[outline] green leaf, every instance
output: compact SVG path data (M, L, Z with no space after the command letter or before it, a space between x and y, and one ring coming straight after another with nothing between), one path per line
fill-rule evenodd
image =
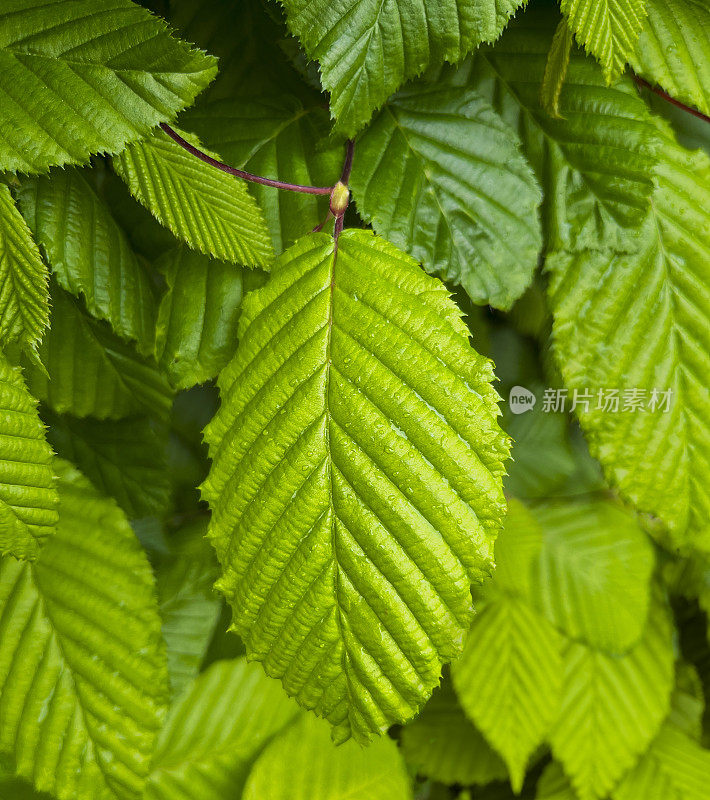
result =
M351 230L340 235L336 260L332 237L318 233L302 239L278 260L270 283L247 296L243 305L238 353L219 378L222 406L205 433L214 465L202 490L213 511L210 532L224 571L218 586L235 608L234 624L252 657L263 661L268 674L280 677L288 693L332 722L341 741L352 734L363 740L413 716L439 680L441 664L457 655L472 612L469 586L490 571L493 541L503 513L502 474L509 443L497 426L498 410L491 363L472 350L459 312L439 282L423 274L412 259L370 232Z
M502 760L491 748L482 735L466 717L457 701L449 680L444 682L440 688L436 689L418 717L402 729L400 740L402 753L409 766L413 767L419 775L447 784L480 785L507 779L507 770Z
M83 298L90 313L97 318L108 321L117 335L137 341L143 352L151 352L155 325L155 303L149 277L133 253L125 236L80 170L53 170L52 175L23 179L18 196L20 209L38 241L44 249L56 280L67 291Z
M652 82L658 84L678 100L695 106L705 114L710 114L710 7L702 0L646 0L648 17L640 36L635 53L629 58L634 70Z
M329 139L328 111L323 107L323 97L315 93L302 91L299 96L276 93L251 98L235 91L236 97L200 105L183 117L183 123L191 130L195 131L208 146L218 151L230 164L258 175L301 185L330 186L338 180L344 156L344 147L339 143ZM287 192L256 184L251 189L265 215L275 250L280 253L323 221L328 210L328 197L295 192Z
M611 656L582 644L570 643L565 654L563 695L557 718L550 737L553 754L561 763L581 800L606 797L617 782L651 743L669 709L673 680L673 629L668 606L657 599L653 604L643 638L627 655Z
M31 392L55 411L81 417L91 415L101 419L110 418L114 419L140 412L166 417L171 407L171 392L166 380L151 360L139 356L133 348L113 335L106 324L95 320L87 315L77 300L57 286L53 284L51 328L39 349L39 355L47 374L29 364L27 368L27 380Z
M18 341L24 346L35 349L49 323L48 272L30 232L15 204L9 189L6 185L0 183L0 341L3 347L12 342Z
M37 412L37 402L28 392L19 369L11 366L0 353L0 554L10 554L18 558L35 559L39 553L42 540L54 531L58 519L57 510L58 501L52 465L53 453L45 438L45 431Z
M244 789L243 800L327 800L370 800L374 796L395 800L412 800L413 795L405 766L395 743L385 736L364 749L353 741L337 747L330 740L327 725L309 716L303 718L271 743L257 761Z
M207 526L206 520L186 525L170 537L171 550L169 554L159 559L156 568L158 597L163 624L163 635L166 641L170 682L173 696L178 696L191 679L196 676L220 614L221 602L212 587L217 577L217 565L213 550L205 538Z
M164 510L167 504L169 487L165 437L158 433L156 424L146 417L130 417L116 421L87 418L81 419L49 413L42 414L49 425L47 438L58 454L76 465L99 491L115 499L130 519L141 518Z
M159 307L156 343L156 353L160 364L175 388L184 389L214 378L233 356L237 345L237 329L242 299L244 278L243 270L237 266L214 260L181 246L166 253L157 264L165 276L167 288Z
M358 141L351 182L359 213L382 235L404 249L431 271L450 281L461 283L473 301L507 310L531 282L542 243L537 214L542 194L532 171L520 152L518 136L474 89L463 87L450 88L422 82L400 91L385 106Z
M34 567L6 558L0 562L0 691L5 701L0 708L0 749L14 757L19 775L62 800L92 800L96 798L139 799L167 699L167 675L151 569L124 516L112 501L99 495L79 473L58 461L60 508L57 533L46 542Z
M646 0L561 0L561 10L568 16L570 29L574 33L578 43L597 58L603 68L606 79L611 83L623 73L626 63L634 53L646 16Z
M638 525L634 514L606 499L563 502L549 502L535 507L532 512L543 533L543 546L532 570L531 593L533 602L549 620L573 639L581 639L593 647L617 653L625 652L641 638L647 618L650 594L650 581L654 565L654 553L650 542Z
M159 129L149 137L127 147L113 162L115 169L128 186L131 194L177 237L194 249L223 260L248 266L267 266L273 255L269 234L260 208L248 191L245 182L218 170L189 153ZM196 138L178 131L183 136L202 149Z
M578 800L577 796L574 791L569 781L561 767L557 762L551 762L545 769L538 783L535 796L535 800Z
M394 0L384 3L379 0L340 0L336 3L324 0L284 0L289 28L299 39L308 56L319 61L323 87L331 93L331 113L342 133L351 137L368 122L373 114L405 81L418 75L427 67L460 60L480 43L494 41L521 4L521 0L473 0L469 3L422 1L415 4Z
M608 479L637 507L661 517L675 534L678 544L704 528L710 515L710 404L706 383L710 368L710 157L700 152L688 153L666 138L662 160L655 172L656 187L651 208L639 237L640 252L632 255L615 255L609 252L559 253L548 260L550 302L554 315L553 342L558 364L570 393L592 390L590 405L578 404L577 413L589 440L591 453L601 461ZM598 389L618 391L619 411L605 411L597 396Z
M144 800L223 800L240 797L246 778L254 760L273 737L294 719L298 708L284 696L277 683L264 676L258 665L249 664L242 658L214 664L197 678L173 707L158 742L152 771L145 790Z
M561 93L567 74L574 40L574 36L569 27L567 18L563 17L560 21L554 35L548 54L540 92L541 105L549 115L555 118L561 118L559 106Z
M653 185L651 176L660 142L657 130L630 80L624 79L611 88L606 85L598 65L578 51L572 52L566 82L560 97L560 119L551 118L541 105L539 95L553 33L559 18L534 8L528 10L494 47L480 49L453 74L451 81L477 89L521 136L524 153L536 173L544 193L542 218L547 250L596 248L603 247L619 250L637 249L636 232L647 211Z
M173 37L165 23L128 0L5 0L0 11L0 89L3 95L3 113L0 119L0 171L42 172L52 165L86 162L93 152L118 153L126 143L146 134L155 124L172 119L180 110L191 104L197 93L209 83L216 73L216 60Z

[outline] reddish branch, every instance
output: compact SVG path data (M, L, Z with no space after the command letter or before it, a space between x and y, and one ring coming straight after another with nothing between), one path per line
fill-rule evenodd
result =
M707 122L710 122L710 117L702 112L679 101L663 90L659 87L653 85L639 76L634 75L634 80L639 87L645 88L653 92L675 106Z

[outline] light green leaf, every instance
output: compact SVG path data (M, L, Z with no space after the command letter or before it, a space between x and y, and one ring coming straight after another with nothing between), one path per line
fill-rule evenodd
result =
M413 767L419 775L447 784L476 785L485 785L493 781L505 780L508 774L505 764L465 715L457 701L450 682L445 680L440 688L436 689L418 717L402 729L400 740L402 753L409 766Z
M297 713L297 706L285 697L278 684L265 676L259 667L242 659L215 663L197 678L172 708L157 745L152 772L146 785L144 800L225 800L229 798L239 798L252 763L272 737L292 721Z
M49 323L48 272L29 230L16 206L9 189L6 185L0 183L0 341L3 347L12 342L18 341L24 346L35 349Z
M179 695L192 678L196 676L221 611L221 602L213 588L217 575L217 565L213 550L205 538L207 525L206 520L186 525L170 537L170 553L160 558L156 566L158 596L163 624L163 635L166 641L170 682L173 696Z
M180 390L213 379L233 356L237 345L237 329L244 286L244 271L240 267L211 259L182 246L165 254L156 265L165 275L167 290L160 303L158 318L156 345L157 358L174 386Z
M397 747L391 739L384 737L364 749L352 741L336 747L330 740L328 727L322 722L307 715L271 743L257 761L244 789L243 800L371 800L374 796L391 800L412 800L413 795L405 766Z
M175 142L161 130L157 130L149 137L129 146L113 161L115 169L128 186L133 196L179 239L184 241L196 250L223 260L248 266L267 266L273 255L269 233L260 208L247 190L246 183L203 162ZM178 131L181 136L202 149L200 143L188 134Z
M126 143L148 133L158 122L170 120L193 99L216 75L216 60L174 38L164 22L128 0L4 0L0 14L0 89L3 95L3 113L0 119L0 171L43 172L51 165L86 162L92 153L120 151Z
M531 282L542 243L537 214L542 195L534 175L520 152L518 136L474 89L419 82L392 97L358 141L351 182L359 212L379 233L414 256L426 269L454 282L461 283L473 301L507 310Z
M542 82L540 90L540 97L542 105L546 112L555 118L561 118L559 106L560 96L567 74L574 40L574 36L569 26L567 18L563 17L560 21L556 30L548 53Z
M636 50L636 45L646 17L646 0L561 0L561 9L569 20L569 25L579 44L585 47L602 65L606 79L611 83L623 73L626 64Z
M657 599L652 606L647 626L642 639L627 655L611 656L582 644L570 643L565 654L563 697L550 738L553 754L561 763L581 800L606 797L617 782L651 743L669 709L674 673L673 627L668 606Z
M117 335L137 341L143 352L151 352L154 336L155 304L149 277L133 253L125 236L112 217L108 209L92 189L80 170L54 170L51 175L24 179L17 197L20 208L35 236L44 249L56 280L67 291L83 298L92 316L108 321Z
M54 411L81 417L91 415L101 419L110 418L114 419L141 412L163 417L168 415L171 404L171 392L166 380L151 360L139 356L132 347L113 336L107 325L88 316L78 301L55 284L52 288L52 309L51 328L38 351L47 375L30 364L26 371L29 388L36 397L49 404Z
M535 800L579 800L560 765L556 762L551 762L545 769L541 776L536 789Z
M679 100L695 106L705 114L710 114L710 6L703 0L646 0L648 17L640 36L635 52L630 61L635 71L654 83L658 84Z
M19 775L32 781L39 790L48 791L61 800L139 799L148 772L155 739L163 718L167 696L167 673L150 566L123 514L112 501L99 495L79 473L58 461L60 508L58 532L46 542L34 567L7 558L0 560L0 691L5 701L0 708L0 749L14 757Z
M248 295L243 305L238 353L219 378L222 406L205 433L214 465L202 490L213 511L210 532L224 571L218 586L234 607L234 623L252 657L263 661L268 674L281 677L287 692L334 724L336 737L365 739L413 716L439 680L441 663L458 655L472 612L469 586L490 571L493 541L503 513L502 473L509 443L497 426L497 396L491 385L492 365L470 347L466 328L442 284L424 274L411 258L370 232L350 230L340 236L336 260L332 237L318 233L302 239L278 260L269 284Z
M158 432L158 426L146 417L130 417L119 420L97 420L90 417L81 419L44 412L43 416L49 425L47 438L58 454L76 465L99 491L115 499L130 519L141 518L164 510L167 504L169 487L165 437Z
M328 114L321 95L302 91L301 95L271 94L249 97L237 92L229 99L202 104L183 117L183 124L197 133L206 144L219 152L230 164L262 176L302 185L331 186L339 179L345 151L341 143L328 139ZM295 192L287 192L256 184L250 188L264 212L275 250L280 253L323 221L328 210L328 197ZM252 88L242 86L241 93Z
M35 559L39 553L42 540L54 531L57 521L57 496L52 465L53 453L45 438L45 431L37 412L37 402L28 392L19 369L11 366L0 352L0 555L10 554L18 558Z
M373 114L405 81L418 75L427 67L460 60L480 43L494 41L521 4L521 0L474 0L467 2L422 0L409 4L401 0L315 0L284 0L289 28L299 39L308 56L319 61L323 87L331 93L331 114L337 121L338 130L351 137L368 122Z
M573 639L581 639L593 647L617 653L626 651L639 640L644 630L648 613L651 577L654 566L653 546L638 525L634 514L606 499L561 502L549 502L535 507L532 512L543 533L543 546L532 570L531 593L533 602L548 619Z
M702 739L703 731L703 717L705 710L705 700L702 682L695 667L688 662L680 661L676 667L676 684L671 701L671 709L665 724L671 724L698 742Z
M600 460L610 481L639 508L663 518L682 545L686 531L702 531L710 517L710 396L707 391L707 377L710 373L710 157L700 152L688 153L666 138L662 160L655 172L656 187L651 209L639 236L639 253L625 256L605 252L561 253L548 260L550 302L554 316L553 341L557 361L569 392L590 390L594 393L588 406L579 403L576 411L589 439L591 453ZM618 411L600 409L597 390L616 390L619 400Z
M539 94L552 37L559 18L531 7L493 48L479 49L450 79L456 83L476 88L520 135L524 153L536 173L544 193L542 218L547 250L596 248L637 249L636 232L648 209L648 199L652 190L652 173L660 143L658 134L647 109L630 80L624 79L611 88L606 85L598 65L578 51L572 52L566 82L560 97L560 120L550 117L540 103Z

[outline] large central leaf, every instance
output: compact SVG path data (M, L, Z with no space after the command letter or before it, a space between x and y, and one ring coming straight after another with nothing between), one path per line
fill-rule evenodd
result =
M219 586L234 607L234 623L253 657L262 660L268 673L281 678L287 691L338 727L335 736L365 738L413 715L438 682L441 663L459 653L471 614L470 584L490 571L494 538L504 507L501 482L508 441L498 427L491 364L469 347L466 329L442 285L421 271L414 260L369 232L349 231L342 235L336 252L332 239L322 233L302 239L278 260L270 283L247 296L240 325L240 347L220 379L222 407L206 432L214 464L203 491L214 511L210 533L224 570Z

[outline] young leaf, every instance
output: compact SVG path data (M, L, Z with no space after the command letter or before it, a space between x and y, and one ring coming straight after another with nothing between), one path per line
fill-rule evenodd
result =
M9 189L6 185L0 183L0 341L3 347L12 342L18 341L24 346L35 349L49 323L48 272L29 230L16 206Z
M277 683L264 676L258 665L248 664L244 658L216 663L198 677L173 707L158 740L152 771L145 788L144 800L223 800L242 797L242 789L253 762L270 740L294 719L298 707L286 698Z
M565 654L563 697L550 739L554 756L560 761L581 800L605 798L624 773L631 767L652 741L669 709L673 680L673 630L668 607L658 598L652 606L645 632L639 643L625 656L611 656L581 644L570 643Z
M394 722L411 718L439 680L441 663L457 655L471 616L470 583L481 579L491 568L493 540L503 514L502 474L509 443L497 426L497 409L491 364L471 349L460 314L439 282L425 275L410 257L368 232L352 230L341 234L336 255L332 237L317 233L301 240L278 260L270 283L247 296L243 305L238 353L219 378L222 406L205 433L214 465L202 490L213 511L210 532L224 571L219 586L234 608L234 626L245 641L250 656L263 661L267 673L281 678L288 693L333 723L336 737L368 739Z
M52 466L52 451L45 438L45 431L37 412L37 403L25 387L20 370L10 365L0 352L0 555L10 554L18 558L36 559L43 539L55 530L57 519L57 497Z
M331 112L341 132L348 136L354 135L369 121L372 115L405 81L418 75L427 67L460 60L479 44L496 40L510 18L521 4L522 0L472 0L468 2L422 0L416 4L394 0L384 3L379 0L340 0L336 3L324 0L284 0L289 28L299 39L308 56L319 61L323 87L331 93Z
M621 75L627 62L635 51L637 42L646 17L646 0L561 0L561 10L568 16L570 28L579 43L595 56L602 66L607 80L610 84Z
M172 397L167 381L151 360L139 356L132 347L113 336L107 325L88 316L81 307L80 302L54 284L52 288L52 309L51 328L38 351L46 374L33 365L27 365L26 375L31 392L58 413L68 413L80 417L92 415L100 419L115 419L139 412L164 417L169 413Z
M646 0L648 18L641 34L635 52L629 60L635 71L654 83L658 84L679 100L695 106L705 114L710 114L710 7L702 0Z
M98 494L80 474L67 465L55 461L59 476L59 522L56 534L46 542L34 567L6 558L0 560L0 691L5 701L0 708L0 749L14 757L19 775L31 780L39 790L48 791L61 800L94 800L99 795L110 800L139 800L167 698L167 674L151 569L122 512L109 500Z
M573 33L570 29L567 18L563 17L560 21L556 30L548 53L543 77L540 89L540 97L543 108L554 118L561 118L559 105L561 92L567 75L574 39Z
M133 196L179 239L188 243L193 249L226 261L247 266L267 266L273 255L269 234L260 208L248 191L244 181L224 173L203 162L177 144L163 130L157 130L149 137L129 146L113 161L116 171L128 186ZM182 136L195 141L194 137L179 132Z
M98 420L90 418L81 419L44 412L43 416L49 425L47 438L58 454L76 465L99 491L115 499L131 520L162 512L167 504L169 487L166 453L167 443L155 424L147 417L130 417L119 420Z
M663 158L655 172L656 187L651 208L639 238L640 251L630 256L601 251L573 254L559 253L548 260L550 302L554 316L553 342L559 368L570 391L616 390L619 409L605 409L595 393L588 405L578 403L577 412L589 439L591 452L600 460L610 481L640 509L659 515L671 528L679 543L706 527L710 512L710 398L705 387L710 369L710 157L700 152L688 153L666 138Z
M374 226L375 231L406 250L429 270L462 285L474 302L508 310L532 280L542 242L537 213L542 196L534 174L521 154L519 137L475 90L468 87L440 88L435 84L420 82L401 91L387 103L358 141L351 182L359 213Z
M327 725L307 715L271 743L257 761L245 787L243 800L315 800L370 800L374 796L395 800L412 800L413 795L405 766L397 747L392 740L385 737L364 748L351 741L337 748L330 740Z
M132 251L125 236L80 170L53 170L52 175L23 179L18 195L20 208L37 240L43 247L57 282L67 291L83 298L90 313L97 318L108 321L118 335L136 341L143 352L151 352L155 325L155 303L149 277Z
M197 94L216 75L216 60L173 37L164 22L128 0L4 0L0 14L0 88L4 98L0 126L0 171L43 172L50 166L87 161L92 153L120 151L126 143L148 133L153 126L173 118L183 108L191 104Z
M535 800L579 800L573 789L570 782L558 762L551 762L545 769L541 776L536 789Z

